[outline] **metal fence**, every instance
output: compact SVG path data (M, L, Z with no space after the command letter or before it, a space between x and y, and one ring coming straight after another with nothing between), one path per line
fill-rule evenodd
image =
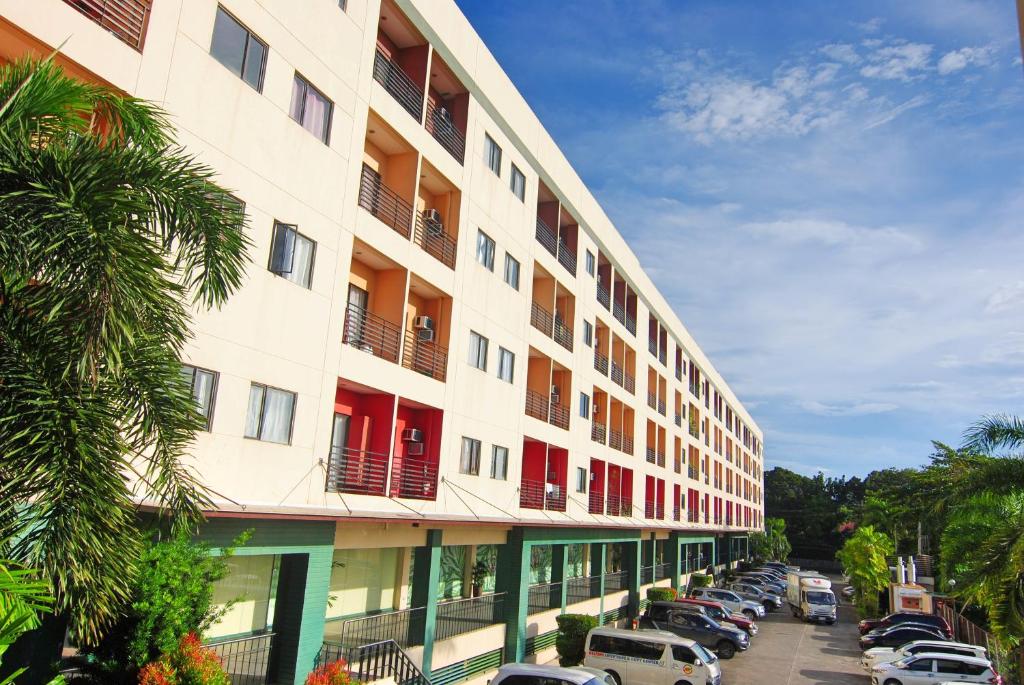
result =
M230 680L233 685L265 685L269 680L269 665L274 633L266 633L258 635L209 643L207 646L218 656Z
M438 604L435 622L435 640L442 640L489 626L499 622L503 619L505 593L496 593L476 597L445 602Z
M936 599L934 606L934 613L944 618L949 624L953 631L953 639L957 641L985 647L997 671L1002 673L1009 664L1008 655L998 640L989 633L957 612L955 605L951 601Z

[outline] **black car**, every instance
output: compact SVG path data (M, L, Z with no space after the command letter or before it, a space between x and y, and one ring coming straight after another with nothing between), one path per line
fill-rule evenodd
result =
M866 619L859 622L858 627L860 633L865 634L870 631L906 623L922 624L931 626L939 630L948 638L952 638L952 631L946 619L938 615L919 612L904 612L893 613L878 619Z
M721 625L709 617L678 608L669 602L651 602L640 619L639 625L641 629L651 629L664 630L695 641L707 648L714 650L720 658L727 659L732 658L737 651L744 651L749 648L749 636L743 631L732 626Z
M940 630L929 626L921 625L903 624L871 632L861 637L859 643L862 650L878 647L887 647L898 648L908 642L919 640L947 640Z

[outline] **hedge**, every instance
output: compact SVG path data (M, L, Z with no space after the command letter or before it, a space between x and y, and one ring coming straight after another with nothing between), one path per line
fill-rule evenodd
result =
M598 620L595 616L580 614L564 614L557 617L558 632L555 644L560 666L566 667L578 665L583 662L586 637L589 631L598 626Z
M671 601L676 599L677 595L677 591L670 587L653 587L647 589L647 599L651 601Z

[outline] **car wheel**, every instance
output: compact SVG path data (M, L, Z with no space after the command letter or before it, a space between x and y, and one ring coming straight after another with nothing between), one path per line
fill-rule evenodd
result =
M750 609L745 609L741 612L746 618L752 622L756 620L757 617L756 612Z
M690 681L678 681L674 684L677 685L691 685Z
M618 673L612 670L605 670L610 675L617 685L622 685L622 681Z
M902 685L901 681L900 681L896 679L888 679L884 681L884 685Z
M718 643L716 651L719 657L723 659L730 659L735 655L736 649L732 642L724 640Z

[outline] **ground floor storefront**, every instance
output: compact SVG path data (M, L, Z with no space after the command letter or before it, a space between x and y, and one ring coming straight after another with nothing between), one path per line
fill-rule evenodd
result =
M208 522L199 536L217 549L229 546L242 531L251 530L251 538L229 560L231 574L216 585L214 601L229 609L204 637L221 655L236 684L301 683L318 658L368 659L385 659L426 675L434 685L463 681L511 661L545 661L553 657L558 614L589 613L604 623L623 622L639 614L649 586L685 586L691 573L726 569L748 554L747 534L577 527L521 527L496 525L313 521L289 519L217 518Z

